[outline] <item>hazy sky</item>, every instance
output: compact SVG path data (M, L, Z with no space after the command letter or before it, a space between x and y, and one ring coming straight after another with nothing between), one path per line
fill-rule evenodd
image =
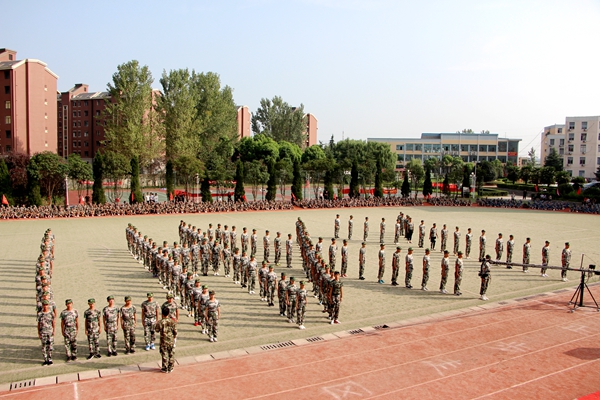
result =
M149 66L155 79L154 88L160 88L159 78L164 70L183 68L220 73L222 83L233 87L236 104L248 106L253 113L262 99L278 95L292 105L302 104L319 119L318 140L327 141L333 133L336 141L344 138L363 139L370 137L419 137L421 132L450 132L470 128L523 139L520 149L524 155L531 146L539 148L542 127L564 122L565 116L600 115L600 0L495 1L287 0L191 1L105 1L101 2L21 0L4 2L0 46L18 51L18 58L42 59L59 76L58 89L65 92L76 83L88 83L91 91L104 91L117 65L135 59Z

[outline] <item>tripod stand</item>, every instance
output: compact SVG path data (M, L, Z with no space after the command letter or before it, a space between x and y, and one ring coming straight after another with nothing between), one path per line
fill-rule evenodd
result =
M586 282L586 272L581 270L581 277L580 282L574 294L568 304L573 306L570 311L573 312L580 307L588 307L595 308L592 306L586 306L583 301L584 297L584 290L587 290L593 301L597 310L600 311L600 307L596 301L588 286Z

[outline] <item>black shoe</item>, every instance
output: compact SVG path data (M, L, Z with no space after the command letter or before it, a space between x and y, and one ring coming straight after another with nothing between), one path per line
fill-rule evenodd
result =
M108 357L111 357L112 356L112 352L109 351L107 354Z
M89 360L93 358L94 358L94 354L89 354L89 356L85 359Z
M48 365L48 361L46 360L40 365L44 366Z
M135 353L135 349L131 349L130 352L131 353Z
M112 352L113 357L114 356L117 356L118 355L117 351L116 351Z
M129 354L130 351L126 349L125 352L125 354Z
M53 363L53 362L50 358L47 362L47 365L52 365Z
M99 353L97 353L93 356L96 358L101 358L101 354Z
M77 356L72 356L71 359L71 361L77 361Z

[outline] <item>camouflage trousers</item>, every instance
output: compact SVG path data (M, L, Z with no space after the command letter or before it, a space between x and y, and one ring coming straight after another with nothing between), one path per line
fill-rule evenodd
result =
M364 275L365 267L365 263L359 263L359 277L363 277Z
M52 351L55 349L53 348L54 342L54 336L51 334L42 334L41 336L42 352L43 355L45 360L51 360L52 358Z
M412 275L413 273L413 268L411 267L406 269L405 282L405 286L411 286Z
M497 250L496 253L496 260L501 260L503 254L503 250Z
M482 262L485 258L485 247L480 247L479 256L479 261Z
M462 273L458 273L460 274L455 275L454 294L456 294L460 293L460 287L462 280Z
M399 243L401 234L399 233L401 232L397 231L396 232L394 236L394 243Z
M257 246L256 244L252 244L251 247L251 256L252 254L256 256L257 254Z
M146 345L149 345L155 342L155 331L156 319L145 319L143 324L144 330L144 337Z
M454 244L453 250L453 254L457 254L459 250L459 244L460 243L456 242Z
M261 298L265 298L267 297L268 285L266 278L260 281L260 296Z
M393 267L395 268L392 269L392 273L391 282L392 284L397 283L397 280L399 272L398 268Z
M213 312L214 313L210 313L209 312L207 324L208 322L208 336L211 337L216 338L218 333L218 318L217 313Z
M335 256L331 257L330 255L329 260L329 264L332 269L335 269L336 263L336 258Z
M192 262L192 272L195 274L199 273L198 272L198 268L199 262L197 258L194 258Z
M278 298L279 298L279 308L280 314L286 315L286 308L287 306L285 298L285 294L281 295L281 293Z
M112 329L109 333L109 331L106 332L107 344L107 348L109 353L116 352L117 350L117 333L116 328L113 332Z
M338 320L339 316L341 297L340 295L334 295L333 294L330 308L331 312L331 316L333 320Z
M293 267L292 266L292 254L286 254L286 266L289 268Z
M132 324L131 326L126 326L123 328L125 344L125 351L128 352L134 349L135 347L135 342L136 338L135 333L135 328Z
M98 353L99 353L99 331L95 331L97 332L91 332L91 333L87 335L89 351L90 355L94 355Z
M480 294L481 296L485 295L488 288L489 282L491 278L489 275L488 276L484 278L482 276L481 281Z
M267 288L266 293L267 291L266 295L268 303L273 303L274 301L275 287L275 283L273 282L269 282Z
M174 366L174 349L173 344L166 344L160 343L160 352L162 360L162 371L171 371Z
M423 270L422 287L426 287L428 282L429 276L429 269L427 268Z
M445 290L445 287L447 283L447 272L445 273L443 272L441 277L440 290Z
M468 258L469 258L471 250L471 244L469 243L467 243L465 249L465 257Z
M418 243L418 247L421 248L424 246L424 235L419 234L421 235L419 235Z
M521 263L525 264L529 264L530 262L530 256L524 256L523 258L523 262ZM528 271L528 267L523 266L523 271Z
M235 263L234 262L233 275L233 281L236 282L240 282L241 280L241 267L239 264Z
M296 310L296 300L294 299L290 299L289 304L287 304L287 315L288 319L293 319L294 317L294 313Z
M339 233L340 229L339 227L335 227L334 232L334 236L337 240L339 237Z
M506 261L507 263L511 263L512 261L513 252L511 251L507 251L507 257Z
M71 334L67 333L67 334L68 335L64 336L64 341L66 353L67 357L76 356L77 356L77 345L76 332L72 332Z
M209 268L209 258L207 257L203 257L202 260L202 272L205 276L208 272Z
M352 238L353 230L354 229L350 228L348 230L348 240L351 240Z
M363 241L367 241L368 235L368 231L364 231L363 236Z
M218 258L212 260L212 264L213 272L218 273L219 271L219 262Z
M379 267L378 276L378 280L382 280L384 275L385 269L385 265L380 265Z
M231 269L231 259L229 258L224 258L223 260L224 274L226 275L230 275Z
M276 265L279 265L281 257L281 250L280 248L275 250L275 257L274 261Z
M380 232L380 243L384 243L384 241L385 231L381 231L383 232Z
M305 302L302 302L298 304L297 309L297 321L296 321L298 325L303 325L304 321L304 319L306 304Z
M269 261L270 253L270 249L269 247L265 247L263 252L264 258L264 260Z
M348 264L347 260L342 260L341 267L341 271L339 272L343 275L346 275Z
M256 275L254 274L250 274L248 277L248 291L254 291L256 282Z

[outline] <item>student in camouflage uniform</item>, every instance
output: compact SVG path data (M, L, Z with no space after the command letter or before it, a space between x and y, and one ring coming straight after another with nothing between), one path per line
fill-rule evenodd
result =
M436 223L434 223L432 227L431 229L430 227L430 235L429 233L430 244L431 250L435 250L436 241L438 236L438 232L437 230Z
M561 275L562 281L564 282L568 281L567 276L567 268L569 268L571 257L571 253L570 246L569 242L566 242L561 254L561 262L562 266Z
M230 234L230 239L231 243L230 246L232 249L237 248L237 233L235 225L234 227L233 225Z
M256 232L258 231L256 229L252 229L252 234L250 237L251 255L256 255L257 253L257 244L258 240Z
M457 255L459 250L460 237L461 235L460 231L458 226L456 226L455 231L453 235L454 242L453 243L453 247L454 255Z
M220 318L220 305L219 301L215 297L215 291L211 290L209 293L209 299L206 305L205 315L208 323L208 330L209 340L212 342L217 342L218 326L218 322Z
M240 284L241 280L242 260L242 258L240 254L240 249L236 247L234 250L233 261L233 282L236 284Z
M341 270L340 272L342 277L347 277L346 272L347 272L348 262L348 252L349 254L348 245L348 240L344 239L343 241L343 245L341 249Z
M397 219L395 224L394 227L394 244L398 244L400 240L402 228L402 223L401 225L400 219Z
M110 295L107 298L108 305L104 307L102 312L104 329L106 333L107 341L107 356L118 356L117 349L117 336L119 317L119 312L118 308L114 306L114 296Z
M200 311L200 300L202 292L202 288L200 279L194 279L194 285L190 291L190 296L192 313L194 320L194 326L200 326L202 322L203 318Z
M473 237L471 228L468 228L467 233L465 237L466 243L465 252L465 256L468 260L470 258L470 254L472 245L472 239Z
M378 275L378 281L379 285L384 283L383 278L385 270L385 244L380 244L380 249L378 253L378 260L379 264Z
M286 264L287 268L292 268L293 242L292 238L292 234L288 234L288 239L286 242Z
M300 286L296 293L297 324L299 329L304 330L305 328L304 323L304 319L307 301L307 292L305 288L305 284L304 281L300 281Z
M297 309L296 305L297 297L297 293L296 295L297 288L295 284L295 277L290 277L289 283L286 289L286 304L288 321L291 323L294 323L294 313Z
M248 235L246 226L245 228L244 226L241 236L241 249L242 253L247 252L248 248L249 235Z
M527 236L526 241L523 245L523 264L529 264L530 262L531 246L531 242L529 236L528 238ZM528 272L528 267L524 266L523 267L523 272L526 273Z
M348 240L350 240L352 239L353 229L353 215L350 215L348 223Z
M274 306L274 300L275 290L277 286L277 276L273 269L272 265L269 266L269 271L267 275L267 291L266 296L268 304L268 306Z
M100 359L99 338L101 332L100 321L101 312L95 308L95 299L91 298L88 301L89 308L84 313L84 320L85 334L87 335L89 350L89 356L86 358L89 360L95 357Z
M482 263L480 268L479 277L481 278L480 295L480 299L485 301L489 299L486 296L486 292L488 288L491 277L491 270L490 265L491 257L490 255L486 255L485 259Z
M368 217L365 217L365 219L363 229L363 241L365 241L366 242L368 237L369 231L369 226Z
M338 214L336 214L336 217L334 223L334 238L338 239L339 237L339 233L341 222L339 217L341 216Z
M199 304L202 321L199 323L202 327L202 334L208 334L208 324L206 318L206 309L208 301L210 297L208 287L207 285L202 285L202 292L200 296Z
M332 308L331 317L331 324L340 324L339 317L340 308L343 297L343 284L340 280L340 274L338 270L334 274L334 278L330 281L329 288L329 304L331 304L331 310Z
M426 226L425 228L424 220L421 220L421 222L419 226L419 233L418 246L419 248L423 248L424 246L424 239L426 231Z
M446 248L447 250L447 245L448 233L449 233L447 229L446 224L443 224L443 227L441 231L441 252L445 252Z
M499 233L495 243L496 261L501 261L502 256L504 248L504 243L502 233Z
M441 276L440 291L442 294L446 294L447 292L445 288L447 282L449 271L449 251L445 249L444 254L444 255L441 261Z
M399 273L400 261L400 257L401 247L397 245L396 250L396 251L397 252L393 253L392 264L392 272L391 285L396 286L398 286L397 279Z
M258 272L259 288L260 295L261 301L267 301L267 294L268 276L269 270L267 266L267 263L264 259Z
M215 239L214 244L214 246L212 250L212 257L213 275L215 276L219 276L219 267L221 262L223 258L222 249L222 247L218 239Z
M463 261L462 259L463 255L461 251L460 250L457 254L457 258L455 262L455 276L454 293L457 297L463 294L460 290L460 286L462 281L463 269Z
M209 267L211 255L211 253L207 238L203 238L201 248L200 246L201 252L202 272L203 276L207 276L208 274Z
M120 315L121 327L123 331L124 335L125 345L125 354L131 353L135 353L135 330L137 322L136 308L131 303L131 296L124 296L125 305L120 308Z
M162 361L162 365L161 372L169 373L173 370L174 364L174 349L177 336L177 322L170 317L170 312L168 308L164 307L162 309L162 319L156 323L155 331L160 335L160 350Z
M263 238L263 252L264 258L262 259L268 263L270 262L269 257L270 259L270 241L269 230L265 230L265 235Z
M380 224L380 243L384 243L385 230L386 228L385 218L382 218L382 220Z
M549 265L549 261L550 243L549 241L545 241L545 245L542 249L542 265L546 266ZM546 275L547 268L541 268L541 276L544 277L548 277L547 273Z
M278 231L274 240L274 250L275 256L274 261L275 265L279 266L280 264L281 255L282 251L282 245L281 232Z
M155 329L159 314L159 310L158 303L153 300L153 293L149 292L147 294L147 299L141 304L142 316L142 321L144 329L144 337L146 345L145 350L147 351L155 349Z
M38 327L38 336L41 342L42 348L42 352L44 359L43 366L53 364L52 358L55 330L55 320L56 316L54 311L50 307L50 302L44 298L42 301L42 309L37 313Z
M514 237L511 233L509 236L509 240L507 242L507 256L506 261L507 263L511 263L514 252L514 246L515 244ZM510 264L505 267L508 269L512 269L512 267Z
M255 293L255 289L257 270L257 263L254 255L251 255L251 258L248 264L246 275L248 287L248 292L249 294L253 294Z
M73 303L71 299L67 299L65 302L67 308L60 313L61 325L61 331L64 339L67 361L75 361L77 358L77 335L79 327L78 318L78 312L73 307Z
M177 304L174 299L174 297L172 293L168 293L166 296L166 301L162 304L161 309L165 307L169 309L170 313L170 318L174 319L177 323L179 320L179 308Z
M231 251L229 248L227 243L225 243L223 249L222 254L223 262L225 277L230 277L231 263L231 257L232 259Z
M479 262L483 262L485 258L486 246L486 241L485 230L481 230L481 235L479 238Z
M335 268L336 263L336 259L337 247L335 238L332 238L331 241L332 242L330 246L329 247L329 263L331 268Z
M248 276L249 257L248 257L246 251L242 252L241 263L242 261L241 277L242 281L241 282L241 288L247 288Z
M406 268L405 282L405 286L407 289L411 289L412 287L411 283L414 266L414 259L412 246L408 248L408 253L405 258Z
M278 286L278 294L279 306L280 316L283 316L282 317L286 315L286 292L287 286L288 284L286 280L286 276L285 272L281 272L281 278L278 283L277 288Z
M411 242L412 244L412 238L414 231L414 223L412 222L412 218L409 216L407 216L406 221L406 230L405 228L406 234L406 238L410 244Z
M366 264L366 242L362 242L361 248L359 250L359 280L365 280L364 276L364 272Z
M423 257L423 269L422 286L421 290L426 291L428 291L427 285L429 277L430 263L430 249L425 249L425 254Z

